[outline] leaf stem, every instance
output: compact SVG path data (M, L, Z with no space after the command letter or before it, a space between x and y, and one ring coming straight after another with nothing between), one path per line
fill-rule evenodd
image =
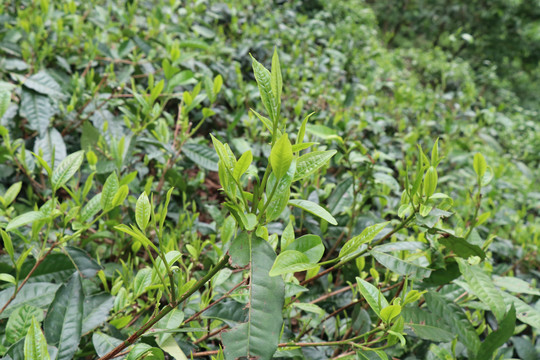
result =
M187 299L198 290L213 277L216 273L227 265L229 260L229 256L225 255L214 268L209 271L205 276L198 281L185 293L175 302L167 305L139 329L121 344L99 359L100 360L110 360L129 346L135 343L137 339L145 333L154 325L176 307Z

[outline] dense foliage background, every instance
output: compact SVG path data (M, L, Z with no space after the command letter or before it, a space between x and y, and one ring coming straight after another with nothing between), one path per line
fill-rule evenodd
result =
M290 188L290 198L319 204L331 217L290 205L274 217L263 215L257 233L278 253L307 233L321 238L324 253L302 271L283 271L284 292L279 334L266 335L280 343L274 358L313 359L453 359L537 359L540 352L539 254L540 232L540 131L538 95L540 88L540 4L533 1L333 1L238 1L53 1L6 1L0 4L0 224L3 246L0 252L0 355L7 359L41 359L48 354L55 359L91 359L102 357L129 338L138 344L135 350L120 352L126 358L223 358L221 334L245 322L251 302L251 266L235 262L233 244L248 230L230 197L254 199L275 147L271 131L252 110L271 118L254 75L251 55L275 75L274 48L279 55L283 85L280 129L292 139L315 143L304 154L317 151L329 155ZM236 178L240 191L222 191L223 174L218 174L220 159L210 135L229 146L235 160L250 150L253 158ZM156 324L144 325L170 304L178 305ZM303 136L297 135L304 118L313 111ZM228 250L234 260L230 263L221 262ZM342 262L346 250L358 256ZM365 228L378 230L368 241Z

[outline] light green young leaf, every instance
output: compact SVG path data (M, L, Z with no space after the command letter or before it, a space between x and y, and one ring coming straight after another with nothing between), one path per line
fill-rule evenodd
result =
M358 289L367 302L371 308L377 315L382 320L381 314L381 310L388 307L389 303L379 290L379 289L370 283L356 276L356 278L358 285Z
M283 134L277 141L273 147L271 151L270 158L272 169L275 175L278 180L282 178L287 172L290 166L293 159L292 146L288 138L288 134Z
M113 207L113 208L123 204L129 193L129 189L128 185L124 185L126 184L120 186L112 201Z
M15 199L21 190L22 184L21 180L11 185L6 191L3 197L4 199L4 204L3 202L4 207L8 207Z
M47 343L39 325L35 318L32 318L32 323L28 330L25 340L24 345L24 360L51 360L47 348Z
M430 166L427 171L424 180L424 194L428 197L429 197L434 194L437 186L438 178L437 172L435 168L432 166Z
M339 258L343 261L347 259L348 257L353 256L355 252L359 249L362 244L371 242L375 237L379 233L387 226L389 222L385 222L370 226L363 230L361 234L352 238L344 244L339 254Z
M474 155L473 166L474 170L479 178L483 177L486 171L487 165L486 161L484 157L481 153L477 153Z
M98 213L101 209L101 193L100 193L96 195L91 199L86 204L81 211L81 220L82 222L86 222L89 220Z
M282 86L282 75L281 70L277 48L275 48L272 59L271 76L271 86L274 97L277 101L278 107L281 102ZM279 112L279 106L278 108L278 114Z
M119 184L118 177L114 171L107 179L103 187L100 200L103 211L107 211L111 210L114 206L113 204L113 200L119 188Z
M244 152L240 158L238 160L234 168L233 173L234 178L235 178L240 181L241 176L247 171L252 162L253 158L251 150L247 150L249 151Z
M31 211L20 215L10 221L6 227L6 231L11 231L21 226L29 224L39 220L45 219L49 216L40 211Z
M273 135L273 125L271 121L267 118L263 116L256 111L252 109L251 110L269 131L271 135L272 133ZM281 134L278 129L278 135L281 136L280 134Z
M311 262L308 256L303 253L299 251L293 250L287 250L280 253L277 257L270 271L270 276L275 276L284 274L297 272L307 270L317 266L317 264Z
M11 100L11 93L8 91L0 91L0 117L1 119L9 107Z
M54 170L52 176L51 181L53 189L56 190L63 186L79 169L84 159L84 151L82 150L69 155L65 158L62 161Z
M309 119L314 113L313 111L312 113L308 114L303 120L297 136L296 143L298 145L302 144L304 138L307 125L307 123Z
M439 138L437 138L432 149L431 156L431 166L435 168L437 167L439 161L438 144Z
M277 186L272 200L268 206L266 212L266 217L267 221L271 221L279 217L287 205L290 197L290 188L295 171L297 162L293 161L290 166L288 172L281 179L277 180L275 176L272 172L268 180L267 189L271 189L272 192L277 181ZM267 192L267 196L269 196L269 192Z
M299 208L323 219L333 225L337 225L337 222L333 216L327 211L319 205L313 202L307 200L289 199L289 204Z
M4 230L0 229L0 233L3 241L4 247L4 248L10 257L12 261L13 263L15 259L14 252L13 244L10 235L6 232Z
M314 173L327 163L332 156L336 154L337 150L329 150L327 151L317 151L308 153L303 155L298 158L297 163L297 168L293 182L304 178Z
M133 290L135 297L138 297L145 292L147 288L151 285L152 274L152 270L150 268L146 267L138 271L133 282Z
M295 250L300 252L304 254L308 257L310 262L317 263L322 257L324 253L325 248L320 237L316 235L309 234L300 237L288 245L284 250Z
M17 283L15 278L11 275L7 273L0 273L0 282L6 282L11 283L15 285Z
M252 64L253 70L258 86L261 98L262 101L266 109L273 124L277 124L278 120L278 104L277 100L274 95L272 90L271 77L270 73L265 67L252 57Z
M389 323L396 317L401 313L401 306L396 304L394 305L390 305L381 309L380 314L380 316L383 322L388 323Z
M137 224L142 231L145 231L150 219L151 211L151 206L148 197L144 191L138 199L136 203L136 220Z

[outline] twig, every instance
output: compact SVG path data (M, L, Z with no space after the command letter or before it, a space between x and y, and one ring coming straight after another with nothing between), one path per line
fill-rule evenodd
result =
M38 259L30 271L21 283L16 289L12 296L10 298L6 303L0 310L0 314L2 314L9 304L14 300L18 293L21 289L26 283L38 267L52 251L56 246L60 244L59 242L56 242L51 245L51 247L43 256Z

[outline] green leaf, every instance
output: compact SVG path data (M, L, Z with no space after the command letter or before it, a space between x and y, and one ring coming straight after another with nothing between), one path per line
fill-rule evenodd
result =
M491 359L493 354L510 339L514 332L516 319L516 309L512 305L510 309L499 325L498 329L489 334L486 338L481 344L476 357L477 360Z
M376 251L372 251L370 252L379 263L393 272L403 276L407 276L416 279L421 279L430 276L431 270L427 268L417 265L413 263L402 260L394 256L384 253Z
M283 134L277 141L272 148L270 156L270 160L273 172L278 180L282 178L286 174L289 169L293 159L292 146L288 138L288 134Z
M66 246L65 249L71 261L75 266L78 271L83 277L88 278L95 277L96 273L104 268L96 262L85 250L71 246Z
M303 120L298 133L297 135L296 144L302 144L303 140L304 140L307 123L309 119L314 113L313 111L312 113L308 114Z
M502 295L507 305L513 305L517 312L516 316L520 321L533 327L536 329L540 329L540 311L534 308L518 298L512 295L502 291Z
M102 357L112 350L117 346L123 343L123 341L100 332L95 332L92 336L92 342L98 356Z
M78 170L82 164L84 157L84 152L82 150L69 155L65 158L62 161L54 170L52 176L51 181L53 189L56 190L65 184Z
M44 316L44 311L36 307L28 305L23 305L15 310L8 319L5 329L6 339L7 343L12 344L23 338L27 333L32 323L32 319L36 320L39 324L43 320Z
M119 184L118 177L114 171L107 179L102 189L100 203L101 201L101 208L105 211L110 211L113 207L113 200L119 188Z
M172 330L176 329L180 327L184 319L184 314L181 310L177 309L173 309L173 310L163 317L154 327L155 329ZM166 341L172 334L170 333L163 333L158 335L157 343L162 343Z
M137 360L141 359L143 355L153 348L149 345L145 343L138 343L130 350L126 360Z
M10 235L6 232L4 230L0 229L0 233L3 241L4 247L4 248L10 257L13 263L14 261L15 263L15 255L12 241Z
M11 231L19 227L41 220L48 218L47 215L40 211L31 211L20 215L10 221L6 227L6 231Z
M382 320L381 314L381 310L389 306L389 303L380 291L380 290L370 283L356 276L356 280L358 284L358 289L367 302L371 308L377 315Z
M26 304L40 308L45 307L50 304L59 285L51 283L46 283L39 282L35 283L29 283L22 287L15 298L4 311L4 312L0 314L0 319L8 318L15 309ZM2 308L13 294L13 288L8 288L0 292L0 308Z
M60 86L47 72L42 70L35 74L27 78L21 75L17 74L13 74L19 81L23 82L23 86L30 89L42 94L54 97L64 97L62 90Z
M4 207L8 207L15 199L21 190L22 184L21 180L11 185L5 193L3 197L4 199L4 204L3 202Z
M256 60L252 56L252 65L255 78L257 82L260 94L261 99L273 124L277 124L278 120L278 103L272 91L271 76L270 72L261 64Z
M267 118L263 116L254 110L252 108L251 110L269 131L271 135L272 133L273 135L273 125L271 121ZM278 135L280 134L279 132Z
M84 295L81 280L78 272L75 272L68 283L61 286L56 293L55 297L48 310L47 315L44 321L44 327L45 335L49 344L58 347L57 360L71 360L78 348L80 339L82 334L83 307Z
M303 155L298 158L297 163L297 167L295 175L293 182L304 178L314 173L318 170L323 166L328 163L329 159L338 152L335 150L330 150L326 151L317 151L308 153Z
M100 193L91 198L86 205L85 205L81 211L81 220L82 222L86 222L92 218L102 209L101 206L101 199L102 193Z
M307 124L306 127L307 132L308 132L316 136L326 140L338 140L339 142L343 142L343 139L339 136L338 136L336 131L330 128L323 125L319 125Z
M354 179L350 177L346 179L339 182L330 196L327 201L327 207L330 213L334 215L337 215L346 211L347 211L352 204L353 200L353 183Z
M437 187L438 177L436 169L432 166L430 166L427 171L424 180L424 193L428 198L435 193L436 187Z
M38 155L41 151L43 155L42 157L44 163L52 165L49 167L53 169L66 157L66 146L63 138L59 131L54 128L47 128L49 130L39 136L36 140L34 144L34 153ZM52 176L52 172L44 166L49 176Z
M420 324L406 324L412 331L415 335L422 339L437 342L450 342L454 339L455 335L449 331L445 330L439 326L435 326Z
M493 283L498 287L510 292L522 294L527 294L536 295L540 296L540 290L532 287L530 283L521 279L516 277L506 276L498 276L494 275L492 278Z
M274 196L272 200L268 206L266 212L266 217L267 221L271 221L277 219L281 214L286 207L289 201L290 195L290 188L295 171L296 166L296 162L294 160L290 166L288 172L281 179L277 180L273 172L268 178L267 189L271 189L272 192L277 181L278 181L276 190ZM268 197L268 191L267 194Z
M232 330L221 333L224 346L225 359L230 360L241 358L257 358L261 360L267 360L271 359L276 350L280 338L283 320L282 311L284 300L284 284L281 277L270 277L269 272L275 259L275 254L269 243L260 238L253 236L250 249L250 275L251 283L249 297L249 310L248 322L235 326Z
M113 307L114 303L114 297L106 293L100 293L95 295L85 297L84 302L83 309L82 334L86 334L100 326L107 321L110 311Z
M386 323L390 323L393 319L400 315L401 311L401 306L396 304L394 305L390 305L381 309L380 314L381 320Z
M146 267L144 268L139 270L137 273L133 282L133 287L134 297L138 297L145 292L147 288L151 285L152 274L152 270L150 268Z
M275 48L274 53L272 58L271 77L271 84L272 92L279 105L281 103L282 85L282 77L281 70L277 48Z
M479 266L475 266L469 265L464 259L456 259L459 265L460 270L467 283L476 296L484 303L489 306L499 323L501 322L506 311L506 305L499 289L496 288L492 281L490 276L483 271Z
M120 186L117 192L113 198L112 203L113 208L123 204L129 193L129 189L128 185L125 185L125 184Z
M201 144L193 143L189 143L182 146L182 151L186 156L188 158L200 167L212 171L218 171L218 164L219 158L214 150L208 147Z
M368 243L372 241L378 233L379 233L387 226L389 222L385 222L370 226L364 229L361 234L354 237L345 243L339 253L339 257L344 261L355 254L359 249L362 244Z
M300 252L306 255L311 263L317 263L322 257L324 253L325 248L320 237L316 235L305 235L295 240L286 247L285 250L295 250Z
M50 120L54 114L54 110L48 97L32 91L23 90L21 96L21 103L19 109L20 115L28 120L29 126L31 129L37 131L40 137L44 136L49 128Z
M11 283L15 285L17 284L17 282L14 276L6 273L0 273L0 281Z
M429 310L435 315L442 319L446 325L456 333L460 342L464 344L471 354L476 354L480 345L480 342L474 328L463 311L459 306L443 297L442 295L430 291L424 295Z
M333 225L337 225L337 222L333 216L327 211L319 205L313 202L306 200L300 200L290 199L289 204L299 208L323 219Z
M24 342L24 356L25 360L51 360L47 349L47 343L37 320L33 318Z
M474 170L476 173L479 179L481 179L484 175L486 171L487 167L487 165L486 161L484 157L481 153L477 153L474 155L473 166Z
M0 120L6 112L9 107L11 100L11 93L8 91L0 91Z
M250 259L250 247L248 234L242 231L240 232L234 237L228 252L231 258L231 263L238 267L244 267L249 263Z
M310 258L305 254L299 251L295 250L287 250L280 253L277 257L270 271L270 276L275 276L284 274L297 272L307 270L313 268L317 266L317 264L310 261Z
M234 178L235 178L240 181L241 176L247 171L252 162L253 158L251 150L247 150L249 151L244 152L240 158L238 160L234 168L233 173Z
M472 256L477 256L484 260L485 256L485 253L479 246L469 243L466 239L458 237L452 236L447 237L443 237L438 239L439 243L440 243L460 257L466 259Z
M137 224L141 230L141 231L145 231L150 219L151 211L151 206L148 197L144 191L138 199L136 203L136 220Z

